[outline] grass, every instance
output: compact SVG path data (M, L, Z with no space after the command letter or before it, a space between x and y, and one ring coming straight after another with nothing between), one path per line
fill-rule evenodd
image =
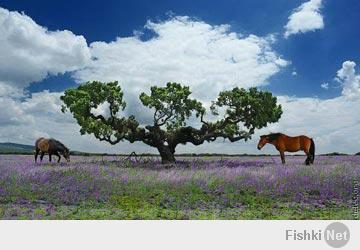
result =
M360 178L359 157L342 156L338 158L325 157L318 159L318 164L311 167L304 166L301 158L290 158L287 166L277 165L278 163L266 158L240 158L228 161L209 159L191 162L186 161L172 168L166 168L153 162L143 166L138 163L115 161L82 157L75 158L71 164L34 164L31 156L1 156L0 161L0 218L7 219L147 219L155 220L160 219L182 220L195 219L329 219L353 219L351 201L353 180Z
M23 219L175 219L179 220L186 219L304 219L352 219L351 208L330 203L320 207L301 204L286 201L286 199L273 199L268 196L258 194L252 190L241 190L234 192L230 188L223 193L208 193L204 192L195 185L186 185L180 188L163 185L156 186L150 189L145 187L129 185L122 194L116 195L111 195L107 201L103 202L91 201L83 202L77 205L72 205L39 203L30 195L24 195L30 198L28 202L24 204L13 202L0 205L0 217Z

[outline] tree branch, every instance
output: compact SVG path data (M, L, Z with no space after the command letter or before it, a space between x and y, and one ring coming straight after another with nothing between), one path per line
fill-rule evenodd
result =
M174 114L174 110L173 107L170 111L170 115L169 115L159 124L156 125L160 127L166 124L166 122L172 118L173 118ZM165 117L167 115L163 115L161 118L157 119L157 121Z
M116 140L112 140L111 137L112 136L107 135L109 136L102 135L104 136L96 135L95 133L95 137L101 141L106 141L112 145L114 145L120 142L123 138L119 137L118 136Z

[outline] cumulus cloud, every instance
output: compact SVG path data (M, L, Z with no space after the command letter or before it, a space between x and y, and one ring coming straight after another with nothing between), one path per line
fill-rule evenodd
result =
M235 154L238 153L265 153L278 154L278 152L272 145L268 145L259 152L256 147L260 135L275 132L281 132L291 136L295 136L304 134L314 139L316 146L316 153L340 152L353 153L359 152L360 148L359 144L360 136L358 132L360 128L360 113L355 111L360 108L360 99L349 99L344 96L323 100L316 98L301 98L289 96L278 96L278 101L282 106L283 110L283 114L278 123L271 124L267 127L256 131L251 140L246 143L242 142L231 143L218 140L214 143L206 144L196 147L190 145L182 146L179 150L187 152L223 152Z
M148 22L146 27L156 35L148 40L143 40L140 34L125 38L118 38L111 43L99 42L92 43L88 49L85 39L68 31L50 31L38 25L25 15L0 9L0 106L5 108L0 109L0 141L11 141L32 144L38 136L55 137L63 141L73 149L94 152L156 152L142 143L131 144L123 142L113 147L104 142L100 142L90 135L80 136L79 127L69 113L65 114L60 112L61 103L59 97L62 93L53 93L46 91L29 94L24 92L24 88L31 82L42 80L48 74L55 74L75 70L75 78L80 82L91 80L111 81L118 80L126 93L128 114L145 116L151 112L144 112L138 102L138 96L141 91L147 91L151 85L162 85L169 81L176 81L189 85L194 92L193 96L200 99L207 105L222 90L236 86L247 87L265 85L269 79L289 63L280 57L272 47L275 40L273 36L261 37L254 35L246 36L232 32L229 25L213 26L201 21L193 20L187 17L178 17L159 23ZM314 137L317 147L317 151L322 153L332 151L356 152L360 150L357 142L360 140L360 113L353 111L360 108L359 75L356 71L356 62L346 61L336 74L336 79L340 82L343 89L341 97L323 100L316 98L301 98L286 96L279 96L279 101L283 107L284 113L279 122L257 132L250 142L227 143L220 140L197 147L190 145L180 146L177 152L215 152L238 153L256 153L257 135L272 132L283 132L290 135L305 134ZM92 112L107 113L107 103ZM264 152L277 152L271 147L266 147Z
M1 97L16 98L21 98L25 93L23 88L21 88L14 86L9 85L1 81L0 82L0 99Z
M33 93L31 96L23 97L25 99L0 98L0 132L0 142L7 141L29 144L32 145L38 137L53 137L62 141L72 149L77 150L81 150L89 152L130 152L139 150L143 152L149 151L145 145L137 144L130 145L123 143L122 145L112 146L104 142L100 142L92 136L89 135L81 136L79 132L80 128L69 113L65 114L61 113L61 102L59 98L63 93L59 92L42 91L42 92Z
M231 143L220 140L210 144L206 143L200 146L193 146L190 144L178 146L177 152L199 153L202 152L214 153L218 152L235 153L258 153L256 146L259 135L274 132L282 132L289 135L297 135L304 134L314 138L316 145L316 149L317 153L324 153L337 151L351 153L359 152L360 148L358 142L360 139L360 134L356 131L360 131L360 113L355 111L360 109L360 96L359 75L355 69L355 63L351 61L346 61L338 71L337 76L343 87L342 95L337 97L328 99L310 98L301 98L293 96L278 96L278 100L283 108L283 114L279 122L257 131L251 140L246 143L243 142ZM138 151L147 152L151 149L140 144L137 144L130 148ZM266 146L261 153L277 153L276 149L271 146ZM127 150L127 144L122 142L119 146L121 151Z
M351 151L355 152L360 150L358 144L346 138L355 137L360 138L355 132L360 128L360 114L354 113L354 107L360 107L360 100L349 101L345 96L322 100L315 98L300 98L285 96L280 96L279 101L283 107L284 113L279 123L271 125L268 129L282 131L291 135L302 134L306 134L314 138L317 143L319 152L340 151L347 152ZM339 135L343 135L343 138L339 138Z
M230 31L230 25L215 26L187 17L175 17L163 22L148 22L144 27L155 34L153 38L144 41L139 35L123 38L119 37L114 41L109 43L103 42L95 42L90 45L92 60L85 68L77 71L75 76L79 82L91 80L110 81L118 80L124 90L127 103L127 112L136 115L138 119L142 120L152 119L148 111L143 110L138 100L138 96L141 91L148 91L151 85L158 85L162 86L168 81L176 81L190 86L194 97L198 98L203 101L209 101L216 97L219 91L236 86L247 87L265 85L268 79L289 63L283 59L270 47L275 40L272 36L260 37L253 35L245 36Z
M26 114L23 109L21 109L13 99L9 98L0 98L0 118L1 116L0 122L0 126L6 126L10 125L11 126L23 124L31 124L34 122L33 121L32 117Z
M355 62L349 61L345 61L337 72L337 78L342 84L343 89L341 96L329 99L322 100L317 98L301 98L286 96L279 96L279 101L282 105L284 113L278 124L272 124L258 133L266 133L270 132L281 131L290 135L305 134L314 137L316 144L318 145L317 150L321 153L337 151L354 153L360 151L360 147L358 142L360 139L360 133L358 133L360 126L360 113L356 111L360 109L360 75L355 72ZM267 149L271 152L274 149Z
M322 4L322 0L311 0L302 4L297 8L293 10L293 13L289 17L288 23L285 26L285 30L284 37L286 38L292 35L299 33L304 33L309 31L313 31L318 29L322 29L324 26L323 17L320 11Z
M90 53L84 36L78 36L67 30L59 31L50 31L34 22L28 15L14 11L9 11L0 7L0 93L6 89L10 89L23 88L34 82L42 80L49 74L57 74L79 69L87 63L90 57Z
M0 7L0 141L12 141L32 144L35 139L40 136L52 136L62 138L68 138L76 145L76 139L71 139L74 135L78 136L78 129L71 116L60 113L60 102L59 97L61 93L51 93L47 91L32 94L26 93L25 89L30 83L43 80L49 74L59 74L79 69L86 65L90 58L90 52L84 37L75 35L70 31L51 31L44 27L37 24L27 15L14 11L9 11Z
M175 17L163 22L148 22L145 27L156 35L148 40L143 40L139 32L132 37L118 38L112 43L98 42L92 43L88 51L84 37L74 35L68 31L51 32L38 25L26 15L1 9L0 26L6 38L1 41L5 47L20 51L24 58L24 62L13 61L19 66L0 66L0 94L8 96L15 90L21 90L32 81L40 80L48 74L76 70L74 77L80 82L91 80L111 81L118 80L122 85L128 102L127 109L128 114L135 114L142 122L148 122L147 118L151 119L152 115L139 104L138 96L141 91L148 91L151 85L163 85L169 81L177 81L190 86L194 93L193 95L208 104L221 90L236 86L247 87L265 85L268 79L288 64L286 60L282 59L271 47L275 40L274 36L260 37L253 35L245 36L230 31L231 26L225 25L213 26L204 22L185 17ZM19 115L26 114L32 119L32 123L24 122L15 126L1 126L0 139L9 137L26 142L32 141L38 136L52 136L69 141L81 150L102 151L110 149L89 136L82 136L80 141L79 128L69 114L65 116L60 112L59 93L51 93L45 91L28 96L24 93L18 98L9 99L6 105L18 111ZM119 144L122 150L141 150L142 145ZM105 104L92 112L106 113L107 108ZM7 59L13 57L8 52L2 56ZM61 43L66 39L71 40L65 46ZM38 56L38 58L29 57L29 55ZM150 151L145 145L144 151ZM80 59L74 61L72 56ZM40 63L34 65L35 61Z
M0 110L0 118L1 129L4 129L5 132L7 128L6 126L12 126L17 125L19 126L24 125L28 127L36 126L41 127L41 125L36 122L38 118L53 120L54 122L58 121L62 121L66 120L66 116L58 117L60 114L60 105L61 105L59 97L61 93L51 93L48 91L41 91L43 92L34 93L30 96L27 97L23 96L24 99L8 98L0 98L0 106L2 107ZM29 133L33 132L30 130L26 130L23 132ZM67 119L68 123L72 119ZM59 119L54 119L56 117Z
M355 73L355 69L356 63L352 61L346 61L342 64L342 68L337 72L337 76L336 79L341 83L343 87L342 94L345 96L352 98L356 98L360 97L360 75Z

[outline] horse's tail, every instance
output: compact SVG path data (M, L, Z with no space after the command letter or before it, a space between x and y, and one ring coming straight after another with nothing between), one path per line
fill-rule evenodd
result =
M313 140L314 139L311 139L311 143L309 151L310 151L311 159L311 163L313 163L315 158L315 144Z
M35 148L39 148L39 145L38 145L40 141L44 139L45 138L41 137L37 139L35 143Z
M39 144L39 142L43 139L45 138L42 137L38 139L37 139L35 143L35 153L34 151L35 162L37 161L37 157L40 151Z

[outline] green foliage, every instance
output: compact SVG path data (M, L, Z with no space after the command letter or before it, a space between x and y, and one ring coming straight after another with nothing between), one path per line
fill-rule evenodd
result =
M116 117L117 113L125 109L126 104L123 100L123 93L117 81L104 84L97 81L88 82L75 89L69 89L65 91L64 95L60 97L64 104L62 107L62 112L69 110L73 115L73 116L81 127L80 132L82 134L94 134L96 138L107 141L114 144L122 140L124 136L132 132L128 131L135 128L138 126L138 122L132 116L128 118L120 118ZM101 115L95 115L92 113L92 109L96 109L106 101L109 105L109 111L110 117L106 118Z
M140 93L140 99L143 105L147 107L155 109L154 118L154 125L159 126L166 125L168 130L172 130L186 125L186 119L190 117L193 111L197 117L204 114L205 110L200 102L194 99L190 99L189 96L191 92L188 86L182 86L177 83L168 82L166 87L159 87L155 86L151 87L151 92L150 96L145 93Z
M237 87L229 91L220 92L218 99L212 103L211 110L214 115L218 115L218 109L224 107L226 108L226 115L224 119L218 122L219 126L222 124L227 123L224 129L227 134L231 133L235 134L239 130L237 125L240 121L248 130L249 128L251 135L256 127L258 129L265 127L268 123L277 122L280 118L282 114L281 105L277 105L277 98L273 96L270 92L259 91L255 88L250 88L248 91L243 88Z
M124 139L131 142L140 141L158 149L164 162L171 162L175 160L173 156L177 145L189 143L199 145L207 141L213 141L220 137L233 141L250 139L255 130L264 127L269 123L276 122L280 119L282 112L281 106L277 104L277 100L270 92L258 91L255 87L248 90L241 88L235 88L229 91L220 92L217 100L212 103L210 110L213 115L220 116L219 110L225 109L224 117L216 121L204 121L206 111L201 102L190 98L191 92L189 88L178 83L170 82L164 87L152 86L149 94L141 93L139 97L143 105L153 110L153 123L141 128L134 116L125 117L119 112L125 109L126 104L123 100L123 93L117 82L104 83L93 81L84 84L75 89L68 89L61 98L63 102L62 111L69 110L81 127L80 134L93 134L96 138L115 144ZM94 114L92 110L107 102L109 106L109 117ZM199 129L187 125L187 120L193 115L199 119L202 125Z
M65 91L65 95L60 98L66 104L62 106L63 113L67 108L76 115L84 114L88 114L91 108L97 108L98 106L106 101L110 104L110 110L113 116L121 109L123 110L126 106L125 102L123 102L123 94L119 85L117 81L104 84L98 81L88 82L82 85L75 89L69 89Z

